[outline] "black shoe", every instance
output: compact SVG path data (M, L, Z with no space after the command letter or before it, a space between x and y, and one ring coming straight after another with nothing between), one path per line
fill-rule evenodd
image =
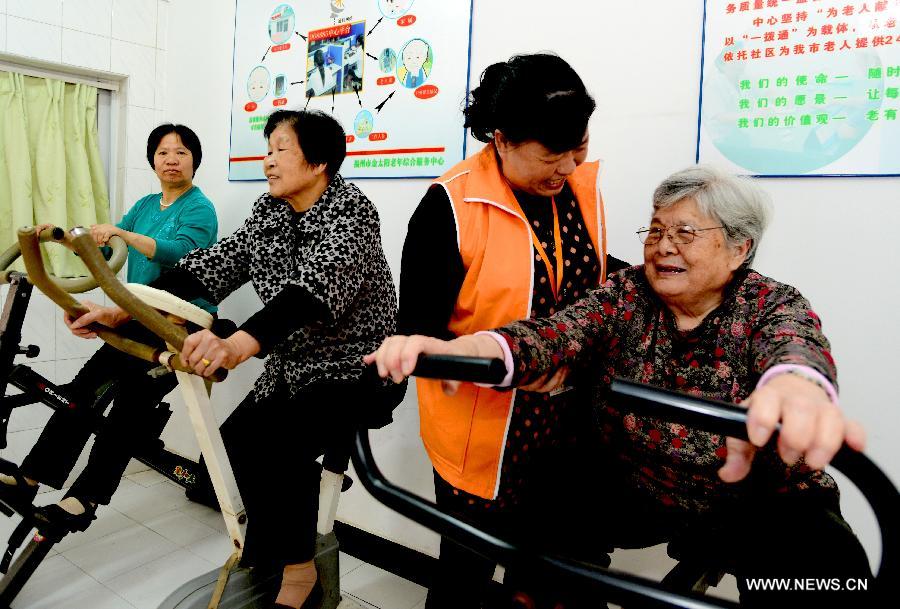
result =
M221 511L221 509L217 499L213 491L197 486L190 487L185 490L185 495L188 500L207 506L216 511Z
M35 498L38 491L39 485L29 485L19 473L10 473L16 480L17 484L9 484L0 482L0 501L8 505L18 512L30 511Z
M96 517L96 507L89 503L81 502L85 507L85 511L81 514L76 515L65 510L57 504L52 504L38 508L34 513L35 526L40 530L43 527L57 531L74 532L85 531L91 523Z

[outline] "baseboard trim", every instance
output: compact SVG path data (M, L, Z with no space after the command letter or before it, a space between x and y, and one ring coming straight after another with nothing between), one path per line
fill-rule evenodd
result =
M334 527L341 551L372 565L376 566L427 588L431 583L431 578L438 561L433 557L340 521L335 521Z

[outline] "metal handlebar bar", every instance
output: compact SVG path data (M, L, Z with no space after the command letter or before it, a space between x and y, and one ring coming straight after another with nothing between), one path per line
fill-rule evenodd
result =
M747 440L747 410L729 403L692 396L670 390L653 387L618 378L613 380L611 390L623 403L643 414L691 426L722 435ZM845 475L857 486L872 508L881 530L882 553L876 581L882 587L900 577L900 494L894 484L880 468L866 456L844 444L832 459L831 466Z
M522 566L550 571L564 582L595 591L603 599L619 604L640 603L645 606L700 609L739 607L735 603L719 599L712 600L694 593L680 594L664 589L659 583L647 579L586 564L563 557L548 555L536 549L485 532L440 510L438 506L391 483L382 474L374 460L367 430L362 429L357 432L352 460L363 487L381 503L466 547L508 566ZM646 412L652 407L654 416L681 422L735 437L746 437L746 411L732 405L684 395L616 379L612 388L613 393L628 400L629 404ZM855 482L874 510L882 532L882 561L876 580L877 585L886 587L896 574L899 543L897 519L900 515L900 495L885 474L863 455L844 446L831 463ZM412 375L455 380L497 383L506 375L500 360L421 355Z
M72 245L94 275L100 288L118 305L128 312L135 319L177 350L182 351L184 339L189 335L184 328L174 325L155 309L146 304L122 285L106 265L88 230L81 227L75 227L70 232Z
M187 334L185 330L173 324L156 311L135 297L119 282L94 243L86 228L69 240L98 281L101 288L136 319L180 352ZM77 318L90 311L51 279L47 273L41 257L38 238L33 227L23 227L18 230L19 249L24 261L31 282L72 317ZM88 328L112 346L128 354L150 362L159 363L178 371L194 373L193 369L183 364L176 354L124 337L114 329L98 324L91 324ZM223 369L216 372L208 378L216 383L227 378L227 371ZM168 340L171 336L177 343Z
M97 284L93 276L72 278L59 278L45 272L45 275L54 283L63 290L69 293L82 293L96 288ZM121 269L127 259L128 249L124 241L119 236L113 236L108 243L113 253L106 264L116 273ZM9 275L15 271L8 270L9 266L22 255L20 243L18 241L0 254L0 284L9 282ZM39 242L47 242L51 241L63 244L67 244L68 239L65 230L59 227L48 227L39 234ZM20 273L24 277L30 281L28 274Z

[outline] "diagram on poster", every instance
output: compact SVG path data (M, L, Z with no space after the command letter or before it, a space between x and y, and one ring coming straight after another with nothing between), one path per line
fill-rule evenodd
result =
M262 134L267 117L277 109L318 109L337 116L347 135L347 157L340 171L347 178L435 177L464 157L464 139L461 109L467 95L471 12L471 0L440 2L433 0L297 0L289 2L258 0L236 0L229 180L262 180L266 143Z
M764 175L900 175L900 26L900 0L706 0L700 119L698 138L698 161L720 164L737 172Z

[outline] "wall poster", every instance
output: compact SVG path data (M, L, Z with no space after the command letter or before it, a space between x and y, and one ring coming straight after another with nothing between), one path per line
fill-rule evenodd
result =
M347 157L340 171L346 178L436 177L463 158L465 142L461 109L467 97L472 0L441 2L433 0L236 0L229 180L262 180L266 144L262 131L269 114L278 109L318 109L336 115L347 134Z
M809 175L900 175L900 98L900 0L706 0L697 161L717 163L738 173L766 176Z

